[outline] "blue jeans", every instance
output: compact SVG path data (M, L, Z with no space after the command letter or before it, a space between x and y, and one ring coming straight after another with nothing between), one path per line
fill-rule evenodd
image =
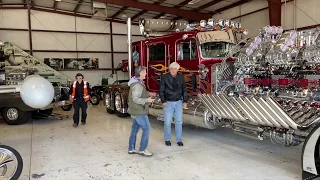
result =
M131 121L133 122L132 126L131 133L129 140L129 151L131 151L135 150L136 140L137 134L140 128L143 130L140 143L140 147L139 151L145 151L148 145L149 138L151 127L149 121L149 119L147 115L138 115Z
M167 102L167 106L163 108L164 114L164 140L166 141L170 141L171 139L171 125L173 117L174 117L175 126L176 142L182 142L182 120L183 108L183 104L181 100L177 101L169 101Z

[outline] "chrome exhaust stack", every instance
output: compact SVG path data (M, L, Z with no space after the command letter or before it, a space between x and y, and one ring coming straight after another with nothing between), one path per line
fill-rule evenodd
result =
M214 103L213 103L208 100L209 99L205 97L204 98L205 94L199 94L198 96L202 102L209 110L213 115L213 116L218 117L222 117L222 116L219 111L215 108Z
M132 18L128 17L127 22L127 35L128 51L128 70L129 78L130 80L132 73L131 75L132 67L132 52L131 54L132 48L132 30L131 19Z
M226 96L222 94L218 95L217 95L224 103L225 101L225 103L228 108L229 106L231 110L235 113L235 118L236 116L239 120L243 121L247 121L247 119L243 117L243 115L238 111L236 106L230 102Z
M277 115L281 117L278 119L277 119L280 124L280 122L283 123L286 127L288 130L290 126L293 129L297 129L298 124L283 110L277 102L270 97L268 97L267 96L266 101Z
M252 100L253 106L257 107L258 111L260 111L263 115L272 125L269 126L274 127L282 128L281 127L281 126L277 121L265 107L264 109L264 106L258 101L261 101L261 98L252 98Z
M246 105L242 100L240 97L232 97L231 99L241 112L243 112L244 116L247 117L251 124L253 124L258 125L259 123L256 119L255 115L250 111Z
M228 97L223 94L199 94L198 96L201 100L203 104L207 107L214 116L227 119L238 121L246 122L250 124L281 128L291 129L297 129L299 125L287 114L275 100L270 97L247 97L243 96L239 97Z

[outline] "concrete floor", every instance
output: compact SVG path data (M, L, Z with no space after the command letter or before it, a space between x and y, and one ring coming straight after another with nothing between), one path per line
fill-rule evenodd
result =
M286 180L293 179L301 179L300 159L302 146L288 148L275 146L269 141L257 141L233 134L231 130L223 128L214 130L199 129L191 126L183 126L183 137L184 147L178 147L172 137L173 146L165 147L163 140L163 123L151 118L152 130L148 149L155 154L151 157L142 157L138 155L127 155L128 138L130 133L131 123L130 118L121 119L114 115L108 115L101 106L94 107L90 106L88 110L88 118L87 125L76 128L72 127L72 118L60 120L34 120L28 124L16 126L0 125L1 143L14 147L22 154L24 162L24 167L21 180L33 179L54 180L60 180L65 179L72 180L143 179L172 179L176 180L201 179L237 179L255 179L259 180L266 179ZM138 142L140 142L140 130ZM174 136L174 125L172 131ZM68 114L72 114L71 110Z

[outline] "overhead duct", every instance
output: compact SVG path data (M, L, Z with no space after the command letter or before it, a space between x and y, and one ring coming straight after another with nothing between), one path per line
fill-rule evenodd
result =
M107 5L105 3L97 2L93 1L92 4L92 19L105 20L107 17L108 19L107 14Z

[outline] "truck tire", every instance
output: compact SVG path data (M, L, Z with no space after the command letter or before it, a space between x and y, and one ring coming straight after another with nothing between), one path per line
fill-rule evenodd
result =
M110 108L113 102L111 96L114 94L111 94L105 91L104 96L104 104L106 108L107 113L110 114L114 114L115 112L115 111L109 108L108 107L109 104Z
M20 108L12 107L8 107L2 110L2 115L4 119L5 122L9 125L18 125L26 123L31 117L31 112L25 112L19 109Z
M116 92L115 95L115 105L116 115L119 117L126 117L130 114L127 113L123 113L118 110L119 108L122 109L123 105L121 100L122 98L119 92Z
M61 106L61 109L64 111L70 111L72 109L73 105L71 104L67 105Z
M115 111L108 108L106 108L107 113L110 114L114 114L115 112Z
M9 146L4 145L0 145L0 156L4 157L6 157L1 155L9 155L10 157L10 159L14 159L14 161L10 162L7 164L1 164L0 173L0 177L4 177L10 179L15 180L19 179L23 169L23 160L19 152L17 151L13 148ZM8 172L11 174L7 174L9 173L5 171L1 171L1 168L5 168L4 169L8 168L8 166L13 164L14 162L15 164L15 171L11 172Z
M100 102L100 96L96 94L92 94L90 97L90 103L93 105L98 105Z

